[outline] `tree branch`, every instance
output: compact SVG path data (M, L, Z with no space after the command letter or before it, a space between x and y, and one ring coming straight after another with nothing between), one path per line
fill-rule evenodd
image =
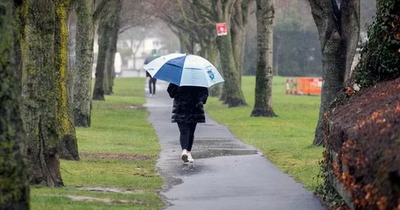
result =
M98 22L104 14L108 9L110 5L110 2L112 1L106 0L101 0L101 1L97 7L96 8L94 14L93 12L93 16L94 22Z

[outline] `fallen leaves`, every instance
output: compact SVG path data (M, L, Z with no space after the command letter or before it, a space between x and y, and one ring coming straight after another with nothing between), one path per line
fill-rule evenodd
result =
M386 210L387 206L387 200L388 200L387 196L381 196L378 200L376 204L379 210Z

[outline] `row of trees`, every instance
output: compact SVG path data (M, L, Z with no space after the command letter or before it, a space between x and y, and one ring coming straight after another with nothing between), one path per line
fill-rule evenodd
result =
M198 43L201 47L200 55L207 58L213 63L217 63L225 80L223 87L217 87L212 90L212 95L219 96L222 101L230 107L247 106L241 87L241 78L243 66L244 51L246 32L246 26L250 12L256 12L257 16L258 40L258 50L257 55L259 66L257 69L257 100L254 106L253 116L275 116L272 109L271 97L272 71L272 27L274 15L273 2L269 1L235 0L223 0L195 1L180 0L175 2L171 1L152 0L148 3L155 8L155 15L167 23L180 40L184 52L190 53L194 53L194 46ZM219 22L224 22L227 24L229 33L225 36L216 36L215 29L215 24Z
M0 104L0 209L29 209L29 184L36 184L53 187L64 186L60 171L59 158L74 160L79 160L78 146L75 130L75 126L89 127L91 123L91 100L104 100L104 94L112 94L113 76L112 66L119 32L136 25L144 16L136 17L131 12L140 5L140 1L118 0L114 1L76 0L26 0L16 1L7 0L0 2L0 35L1 39ZM98 30L100 47L99 52L101 56L97 64L95 89L92 95L91 78L93 62L93 47L96 27Z

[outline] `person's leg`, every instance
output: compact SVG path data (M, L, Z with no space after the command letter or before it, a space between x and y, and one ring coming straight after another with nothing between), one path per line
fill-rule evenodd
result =
M190 129L189 124L185 123L178 123L177 122L180 133L180 142L182 150L181 158L184 162L188 162L188 153L187 153L189 142Z
M153 78L153 93L155 96L156 92L156 81L158 80Z
M152 93L152 78L149 78L148 85L150 96Z
M191 123L190 125L189 123L189 128L190 132L189 137L189 143L187 155L188 157L188 162L193 163L194 161L193 156L192 158L191 152L194 141L194 135L197 123Z
M190 123L189 126L189 133L190 131L189 136L188 149L186 149L190 152L192 148L194 141L194 135L197 123Z
M190 129L189 124L185 123L183 123L177 122L180 133L180 142L182 150L184 149L188 150L189 146Z

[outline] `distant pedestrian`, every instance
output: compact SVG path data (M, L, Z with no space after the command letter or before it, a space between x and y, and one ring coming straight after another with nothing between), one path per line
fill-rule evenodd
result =
M156 83L157 79L153 78L146 70L146 78L149 78L148 82L149 92L150 96L155 96L156 92ZM145 59L144 65L148 64L149 63L156 58L160 56L157 55L157 52L154 48L152 51L152 55L149 57Z
M197 123L205 123L205 119L204 104L206 104L208 96L208 88L203 87L189 86L178 86L174 84L170 83L167 89L170 97L174 99L173 103L172 118L172 122L177 123L180 133L180 138L179 138L182 149L181 158L185 163L190 162L194 162L191 152L194 141L194 135Z

